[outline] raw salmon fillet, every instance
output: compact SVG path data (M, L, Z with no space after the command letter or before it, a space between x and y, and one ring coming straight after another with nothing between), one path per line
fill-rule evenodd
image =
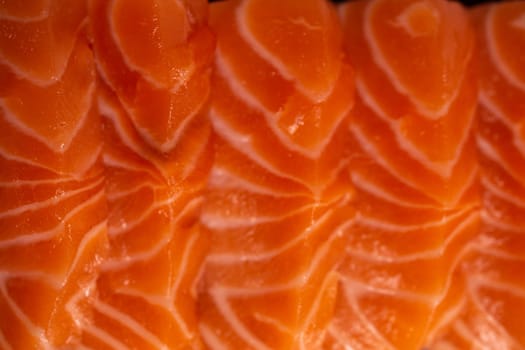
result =
M480 66L480 87L477 138L477 143L480 157L483 204L481 213L482 225L479 237L472 244L472 253L463 261L464 268L468 273L468 290L462 308L434 342L432 349L525 349L525 326L522 319L525 314L525 280L523 273L525 266L525 138L524 126L525 118L525 20L525 2L519 1L476 7L471 13L477 31L478 47L477 55Z
M198 316L201 336L209 349L316 349L321 345L327 324L333 312L337 282L334 266L340 257L344 230L354 214L348 203L353 194L346 171L348 161L345 119L353 103L353 73L342 50L341 32L334 9L326 0L245 0L211 4L210 22L218 40L213 77L210 118L215 134L215 159L208 184L201 220L209 235L210 247L199 286Z
M0 349L28 349L61 348L75 343L83 326L91 317L86 302L94 293L98 267L107 246L107 212L104 191L104 180L101 154L102 148L102 136L99 117L93 104L95 91L95 69L93 56L84 33L87 12L84 1L27 1L3 0L0 9Z
M344 40L356 70L356 102L348 126L354 149L349 168L356 194L354 200L357 214L347 234L345 257L339 268L341 275L336 310L325 344L326 349L421 349L430 325L442 323L446 315L442 305L455 305L463 292L462 274L455 272L456 260L462 255L465 242L477 233L479 223L477 167L473 129L477 89L475 72L471 63L474 37L466 14L459 5L440 0L374 0L353 2L342 5L340 12L345 34Z
M106 190L109 210L108 227L110 251L97 284L98 294L92 300L93 322L84 329L82 344L95 349L199 349L200 345L196 324L194 286L206 247L206 241L200 231L198 221L204 187L213 155L209 136L211 131L205 112L209 94L211 63L215 38L207 26L207 3L203 1L143 0L91 0L89 6L94 49L101 80L98 96L98 106L104 120L104 133L106 144L104 151L107 181Z

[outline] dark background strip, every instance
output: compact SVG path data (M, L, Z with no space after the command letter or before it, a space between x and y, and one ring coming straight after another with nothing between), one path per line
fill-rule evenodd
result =
M462 0L458 2L460 2L467 6L469 6L486 3L493 2L491 3L500 2L497 0ZM340 3L348 1L353 1L351 0L330 0L335 3ZM222 0L209 0L209 2L224 1Z

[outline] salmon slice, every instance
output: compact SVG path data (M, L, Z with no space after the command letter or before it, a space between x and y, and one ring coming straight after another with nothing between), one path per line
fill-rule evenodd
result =
M211 63L214 46L214 37L206 24L207 9L205 1L137 0L92 0L89 4L94 49L101 79L97 95L99 110L103 117L105 145L106 188L109 211L108 227L110 251L97 284L98 296L92 299L93 323L83 329L82 344L95 349L197 349L201 347L196 326L195 303L195 284L206 249L206 238L200 231L198 221L204 188L213 156L210 138L211 129L205 111L209 93Z
M87 15L85 5L82 1L66 4L62 1L29 1L26 8L14 1L3 1L1 15L0 70L2 74L0 103L0 349L30 349L53 348L74 344L84 323L89 323L90 314L85 302L95 293L95 282L98 268L107 248L107 217L102 160L102 136L99 117L93 105L95 89L95 69L93 56L80 25ZM63 19L66 7L72 17ZM71 33L62 33L65 27L71 29Z
M333 312L337 282L334 266L340 258L344 229L353 217L353 210L349 204L353 192L346 170L349 154L345 123L346 117L353 104L353 72L342 50L341 32L334 9L325 0L246 0L211 4L211 23L218 39L212 87L210 118L214 129L215 159L208 184L201 221L210 238L210 247L199 286L198 312L200 333L207 347L213 349L315 349L321 346L327 324Z
M474 136L472 130L477 92L475 71L471 63L474 36L465 13L459 5L440 0L373 0L346 3L339 8L345 35L344 40L356 70L356 103L347 127L354 151L348 168L357 194L354 199L357 215L348 230L344 259L339 268L341 276L336 307L337 312L328 328L329 334L324 345L326 349L421 349L430 325L441 322L445 315L440 308L440 304L455 305L463 291L462 275L454 272L458 255L462 256L465 243L477 233L479 200Z
M522 276L525 265L524 246L525 214L525 135L523 126L525 121L525 58L522 53L525 49L525 2L521 1L482 6L474 9L471 13L476 29L479 46L477 53L480 67L480 87L477 136L477 142L480 158L483 205L481 213L482 227L479 236L472 244L471 253L461 262L468 274L468 288L462 307L434 339L432 349L465 349L525 349L525 327L522 320L525 310L525 282Z
M207 3L203 0L185 2L177 1L136 0L131 2L124 0L114 0L101 4L93 0L91 7L95 39L95 50L103 54L97 55L101 74L104 80L117 95L137 131L150 147L168 153L175 147L184 129L207 101L209 87L207 74L202 74L209 68L210 54L214 46L213 33L205 26Z
M46 86L54 83L62 77L86 13L86 1L77 1L73 7L69 0L31 0L27 1L9 0L3 0L0 4L0 57L2 61L2 65L6 65L10 70L22 78L32 81L34 85Z

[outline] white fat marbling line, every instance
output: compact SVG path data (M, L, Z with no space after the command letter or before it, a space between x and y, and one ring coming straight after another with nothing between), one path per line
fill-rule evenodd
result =
M127 106L126 103L119 98L119 105L124 110L124 114L118 111L117 107L111 105L111 102L107 100L101 94L97 100L98 108L101 115L111 121L120 140L125 145L135 153L139 155L144 159L149 160L149 155L138 145L134 141L132 137L130 137L126 131L126 127L124 125L124 119L129 120L135 130L138 134L140 138L153 148L157 148L156 141L152 139L147 130L136 125L130 117L131 113L133 113L133 106Z
M62 276L45 272L38 270L17 270L10 267L8 271L4 271L0 270L0 284L6 282L4 281L11 278L20 279L33 280L45 283L54 289L57 290L61 288L62 280Z
M452 277L451 273L457 269L464 257L465 257L477 248L473 242L469 242L462 246L461 250L455 254L452 261L449 265L449 271L446 272L446 276L448 277L440 295L435 301L435 305L437 305L443 301L446 297L448 292L452 286ZM468 229L470 225L478 225L479 213L473 212L467 219L463 220L461 224L456 227L453 232L446 240L443 246L441 254L443 256L454 239L460 237L462 232L466 229Z
M322 308L321 301L327 288L329 287L329 283L331 278L335 277L336 272L330 272L326 274L321 285L318 289L313 302L304 320L301 320L301 326L298 333L299 343L300 349L308 350L308 344L309 340L307 334L307 330L309 326L316 323L315 317L318 311Z
M210 294L215 304L225 321L231 328L233 332L234 332L254 350L270 350L270 348L259 339L243 323L237 316L235 312L232 308L228 300L230 295L229 288L215 287L210 290Z
M152 247L139 252L135 252L131 255L122 256L111 258L105 261L102 266L102 271L119 271L128 268L132 265L151 259L157 255L162 249L168 245L172 238L170 233L174 232L176 226L183 217L189 212L194 211L202 205L203 198L194 198L187 203L181 211L177 213L177 215L170 220L169 227L165 229L166 233L162 239L160 240Z
M449 294L453 285L452 273L459 268L461 262L467 255L471 253L476 249L475 245L471 242L469 242L455 255L452 262L449 266L449 271L446 272L447 279L444 285L440 294L435 299L433 303L434 308L433 309L431 317L434 318L435 312L437 307L446 299ZM456 304L453 308L449 308L446 313L444 313L440 320L431 332L437 334L440 327L450 324L449 321L452 321L448 318L455 318L462 310L463 305L461 303L466 303L466 299L465 299ZM467 298L468 296L464 297Z
M147 261L152 259L158 255L162 249L166 247L169 243L171 241L171 237L169 235L170 229L165 229L164 237L160 240L152 247L147 247L145 250L137 252L133 252L132 255L128 255L112 257L107 259L103 264L101 270L104 272L108 272L119 271L124 270L130 268L135 264Z
M404 9L402 13L395 18L391 23L392 25L403 29L409 35L414 38L427 36L430 34L436 34L418 31L410 22L411 15L417 15L417 11L420 10L430 13L434 21L439 22L441 21L441 19L438 12L427 3L422 1L420 2L416 2L409 5Z
M525 262L525 257L521 254L514 254L507 251L503 248L495 247L491 247L490 244L483 244L479 243L481 244L477 244L476 249L477 252L486 256L491 256L497 258L501 260L508 260L512 261ZM523 236L523 231L517 234Z
M450 108L454 101L458 98L460 90L462 86L462 82L465 77L463 74L455 90L448 101L445 101L441 107L436 110L430 109L423 103L415 98L408 87L402 82L402 80L389 64L388 59L382 51L372 27L372 16L375 8L381 2L377 1L375 2L371 2L366 6L364 14L364 26L363 30L366 41L371 52L372 58L381 71L383 71L387 76L395 89L401 94L407 97L417 109L420 114L431 120L435 120L440 118L449 112ZM472 49L467 59L467 62L472 54Z
M176 147L191 123L199 114L203 110L205 105L207 102L207 96L200 99L197 104L193 104L193 109L189 112L179 126L171 136L164 142L159 145L159 150L164 153L167 153L171 151ZM158 144L150 135L149 131L140 127L135 123L133 123L138 132L141 134L148 144ZM126 105L128 104L123 104L124 108L128 111L128 115L134 112ZM170 110L170 115L169 120L176 119L171 116L172 111L174 110Z
M469 280L469 288L474 291L475 291L481 287L489 288L490 289L499 291L507 294L511 294L521 299L525 299L525 289L518 285L489 278L489 277L479 274L470 279ZM479 307L483 307L483 305L477 296L477 293L474 293L475 297L473 299Z
M10 153L9 151L4 149L0 146L0 157L1 157L7 160L17 162L29 166L36 168L43 169L54 173L58 175L68 176L69 174L64 173L47 165L42 164L37 161L29 159ZM81 177L74 176L73 178L79 180Z
M298 208L273 216L264 216L259 214L255 215L256 213L245 210L245 215L239 215L224 217L226 216L222 211L216 212L211 212L209 209L204 211L201 216L201 223L206 227L218 231L231 229L246 228L268 223L277 222L302 213L315 209L318 203L309 203Z
M205 258L201 260L201 263L196 274L194 275L192 280L191 280L189 292L192 298L196 301L199 296L200 292L200 282L203 280L206 269L206 258ZM202 228L199 228L200 234L202 234Z
M214 129L217 134L231 145L236 150L240 153L249 158L256 164L276 176L296 182L311 191L315 198L320 198L322 193L335 179L338 173L346 163L343 161L335 168L330 176L326 178L324 182L319 184L311 184L306 182L303 178L292 175L282 171L269 162L254 149L251 136L240 133L236 130L223 119L218 111L212 108L210 112L210 118Z
M193 108L175 131L165 142L161 143L154 139L149 130L135 123L133 118L130 119L135 128L145 142L156 149L162 152L168 152L174 149L182 137L188 126L198 114L202 111L208 96L203 96L195 105L194 103ZM130 59L121 52L123 60L133 70L139 72L146 82L156 89L163 90L168 89L168 87L163 86L148 74L146 70L130 61ZM190 79L195 79L198 73L194 63L192 63L188 70L173 86L169 88L170 92L175 93L189 82ZM130 117L135 114L134 106L122 99L120 103ZM110 21L110 26L113 30L111 31L112 37L119 48L120 46L120 39L116 36L112 21ZM142 152L132 145L129 141L124 143L137 153L142 155ZM124 136L122 130L118 130L122 140L126 141L127 137ZM105 71L103 75L105 81L108 81ZM99 64L99 71L105 69ZM110 7L113 12L114 0ZM117 124L115 129L119 129ZM113 86L110 84L111 87L115 90ZM148 159L147 155L145 158Z
M480 89L478 96L478 100L479 104L489 112L492 118L493 117L505 125L513 135L518 135L515 129L517 125L513 121L507 117L507 114L503 110L490 96L490 94L483 89Z
M284 62L283 62L267 48L261 43L250 29L247 19L248 6L249 1L244 0L237 9L235 18L238 29L238 33L251 49L255 51L259 56L277 70L282 77L287 80L294 83L295 88L315 103L325 100L333 91L335 84L332 84L329 89L320 96L316 93L312 93L308 88L301 84L299 82L288 68ZM299 23L297 23L310 31L317 30L321 30L322 28L308 23L303 19L298 19Z
M294 336L295 332L282 322L281 321L269 316L263 314L259 312L254 312L253 317L259 321L268 324L282 333L288 334Z
M396 142L401 150L405 152L412 158L419 162L421 165L443 178L449 178L463 152L470 134L471 127L474 121L474 115L476 108L474 104L470 111L470 121L468 126L465 130L458 144L453 158L446 161L437 162L430 160L428 155L421 151L418 146L406 138L401 130L401 120L390 118L373 95L369 90L364 80L358 77L356 80L356 90L363 101L388 127L394 133Z
M61 178L44 179L30 180L24 180L16 179L9 181L4 182L0 181L0 188L8 188L27 187L31 187L33 188L39 186L59 186L63 184L74 184L80 182L72 177L63 177ZM102 173L98 173L88 178L82 179L88 181L98 177L102 176Z
M149 175L155 179L160 179L158 172L155 172L155 170L148 166L143 166L137 165L131 162L127 162L125 158L118 157L106 151L103 155L103 162L105 166L122 170L129 172L145 173Z
M248 330L244 329L244 325L235 323L232 318L236 318L227 301L231 297L240 297L245 298L254 297L258 297L262 295L279 292L291 289L301 288L306 285L321 261L329 252L330 247L337 235L333 234L325 244L317 250L307 271L299 273L297 277L284 284L272 285L267 285L256 288L250 287L239 287L217 286L210 288L210 293L213 297L214 301L226 320L231 321L232 326L243 339L249 339L251 335Z
M370 281L363 282L352 278L348 276L341 276L340 281L344 286L345 290L356 298L363 294L377 294L407 301L416 303L420 303L432 306L437 296L435 295L426 295L406 290L399 289L397 280L392 283L388 281L383 281L387 284L392 284L392 286L387 287L386 285L382 287L371 285Z
M17 117L15 112L10 109L6 100L7 99L0 99L0 108L5 112L1 114L6 121L21 133L40 142L51 151L60 155L66 153L70 148L73 141L80 131L80 130L84 128L86 123L89 118L95 90L95 82L93 81L89 86L87 90L83 91L84 94L83 99L81 116L76 123L74 128L68 133L67 138L65 138L59 143L54 142L51 140L40 134L29 125Z
M222 285L217 283L209 288L209 293L213 295L217 293L223 295L228 298L242 298L244 299L252 297L258 297L278 293L286 292L292 289L297 289L303 287L307 282L311 271L305 271L301 272L298 272L296 276L284 283L268 284L260 286L254 287L250 280L247 287L242 283L246 281L240 281L237 285L233 286Z
M9 343L5 337L5 336L2 330L0 328L0 347L5 350L13 350L13 348Z
M13 216L20 215L27 212L31 212L47 208L48 207L56 205L79 194L86 192L95 188L103 184L105 178L100 178L92 183L78 189L60 192L59 194L45 200L22 205L18 207L6 210L0 213L0 219L8 218Z
M86 162L81 168L77 169L76 168L77 172L73 174L66 174L67 176L72 177L77 180L80 180L84 178L85 178L86 171L87 172L94 167L99 160L102 159L103 144L101 141L98 146L90 151L89 153L89 157Z
M74 273L76 268L82 269L82 267L79 267L79 262L86 249L89 249L89 243L92 241L96 241L102 235L106 233L107 222L108 221L104 220L99 223L95 225L88 231L84 235L77 247L75 256L62 283L62 287L64 287Z
M162 307L169 313L178 325L181 332L185 335L186 339L190 339L192 335L191 331L182 317L177 307L175 307L176 299L176 289L169 289L166 294L150 294L134 288L123 287L119 287L115 288L115 292L121 295L130 296L135 298L139 298L151 305L157 307Z
M525 12L524 12L512 21L511 24L514 27L521 30L525 30Z
M512 138L512 142L520 154L525 158L525 140L523 140L519 132L519 125L508 118L506 114L482 89L479 93L479 104L481 108L485 108L488 112L489 110L491 116L495 118L502 123L513 136Z
M196 168L198 167L200 158L208 152L213 152L213 147L209 147L211 143L209 143L210 135L204 140L205 141L200 143L198 148L194 149L193 153L193 157L191 162L187 162L181 172L181 178L186 179L192 175L195 171L199 172L200 170ZM169 178L171 174L169 171L165 171L162 166L158 166L163 174L165 178ZM204 175L200 175L201 177Z
M467 209L459 215L465 214L470 211L467 217L462 220L460 224L455 227L451 233L447 236L441 249L441 254L445 253L453 241L457 238L461 236L461 232L468 229L471 226L475 226L479 224L480 215L478 207L472 207ZM463 249L466 247L464 245Z
M523 92L525 92L525 83L518 78L501 55L495 35L495 13L498 7L493 5L489 9L484 22L484 29L485 43L490 58L497 70L507 82Z
M219 112L212 108L210 112L210 118L215 131L235 149L242 154L249 158L258 165L264 168L271 173L277 176L297 182L308 188L312 188L304 180L285 173L278 169L257 153L254 148L252 142L252 137L248 135L245 135L237 131L228 124L221 116Z
M452 213L446 214L440 219L425 222L425 223L405 225L397 224L366 216L361 213L356 214L355 221L358 224L369 227L374 227L380 230L391 232L408 232L416 230L440 227L445 225L459 217L464 215L473 209L469 207L465 207L456 211Z
M89 282L83 282L79 284L79 287L76 292L69 299L65 304L65 310L69 313L72 320L75 325L78 329L82 329L86 324L91 322L91 320L88 320L85 314L83 309L78 304L83 301L92 299L95 292L96 286L96 282L97 276L93 276ZM56 309L53 311L56 312Z
M129 187L123 190L109 192L106 197L110 203L115 201L124 199L125 197L132 196L144 189L149 189L153 192L159 191L162 187L152 183L151 181L145 181Z
M313 201L318 199L311 197L311 194L306 191L277 191L275 188L263 185L257 184L245 178L239 173L234 173L225 167L219 164L215 164L210 174L208 182L208 187L211 188L238 190L242 190L251 193L279 198L311 198ZM336 180L336 176L347 166L348 162L344 160L334 170L333 174L330 178L330 183Z
M106 331L88 323L83 329L83 331L89 334L98 339L114 350L129 350L129 347L113 336Z
M415 201L410 201L395 194L389 191L389 187L382 187L382 184L378 184L371 181L364 176L363 176L356 171L351 171L350 173L352 181L355 187L377 198L389 203L394 204L398 206L412 208L431 208L440 209L441 207L429 205L422 204Z
M316 249L315 253L312 258L307 270L302 277L302 283L301 287L305 287L309 284L309 280L314 274L314 273L321 265L322 260L330 254L332 245L333 245L335 240L342 237L344 233L340 228L346 226L343 224L331 234L327 240L318 248Z
M453 307L449 307L441 316L432 328L428 330L426 338L428 343L434 343L437 336L439 334L445 329L456 321L458 317L465 307L467 301L466 300L467 296L463 296L458 303L456 303ZM434 320L436 308L434 307L431 319ZM435 304L438 305L438 303Z
M203 108L206 101L205 98L199 102L191 113L184 119L171 137L164 143L159 146L155 140L150 136L149 131L136 124L131 116L135 113L133 106L119 99L119 104L123 111L119 111L118 107L114 106L110 100L101 95L97 98L97 104L101 115L106 118L112 123L117 134L122 143L139 156L144 159L151 162L161 173L163 170L149 152L135 142L132 137L128 134L125 120L129 120L133 127L138 133L142 140L153 148L165 153L171 151L177 145L191 123L198 115ZM184 170L185 174L192 171ZM206 148L204 143L201 148ZM192 168L192 163L189 167Z
M350 126L350 130L361 146L371 159L374 159L380 167L404 184L419 191L424 194L427 193L427 189L416 183L413 183L404 177L405 175L398 170L392 165L390 160L385 158L382 154L363 132L360 127L359 127L354 124ZM461 190L456 193L451 205L457 202L468 188L467 183ZM477 172L477 168L472 171Z
M230 347L221 340L210 327L203 323L202 322L199 326L199 330L202 337L204 341L209 347L210 349L219 350L230 350Z
M337 14L340 20L340 21L343 25L347 23L347 7L350 5L347 3L342 3L336 7Z
M479 349L488 350L487 348L470 329L464 322L463 320L455 320L452 325L452 329L459 337L472 344L472 349Z
M306 229L299 235L295 236L292 240L286 242L282 246L259 253L248 254L244 253L239 255L239 252L214 254L208 256L207 262L222 265L236 265L240 262L254 262L266 260L270 260L284 253L295 246L300 244L310 236L315 235L318 230L323 230L323 224L328 222L333 214L333 210L329 210L320 218L314 223ZM341 236L353 224L353 220L350 219L340 224L334 231L331 236Z
M345 250L345 254L348 256L352 256L360 260L363 260L375 264L379 263L388 264L399 264L412 263L416 264L420 260L437 260L440 256L440 249L436 249L424 251L416 253L409 254L397 256L387 255L380 255L379 256L380 252L370 251L366 251L359 249L353 249L348 246Z
M292 142L287 133L281 129L277 124L279 117L279 112L274 113L267 109L248 89L242 82L243 80L237 74L222 52L221 48L219 47L216 54L216 61L217 71L224 79L235 97L251 108L257 111L263 115L268 126L283 146L289 150L297 153L311 159L315 159L319 157L326 148L335 132L341 125L351 108L350 102L347 109L343 110L334 123L326 138L312 149L306 149Z
M306 197L306 193L299 193L278 191L271 187L258 184L242 177L238 173L234 173L219 164L216 164L211 171L208 182L208 186L212 188L236 190L242 190L254 194L282 198Z
M97 161L101 153L102 149L102 144L90 152L90 156L82 167L78 168L75 173L69 173L65 172L60 169L56 169L51 166L44 164L37 160L28 159L18 155L10 153L9 151L4 149L0 146L0 156L8 160L18 162L30 166L37 168L44 169L67 178L79 181L83 180L86 172L93 167L93 166Z
M180 288L181 281L184 274L187 269L188 263L190 259L191 254L194 250L197 240L197 235L193 233L189 239L188 239L184 248L180 264L178 269L175 275L175 279L169 288L169 299L170 305L175 305L176 301L176 293ZM177 310L173 310L176 311L171 313L182 331L188 339L191 338L191 332L188 325L184 319ZM171 282L171 275L170 280Z
M124 220L122 217L117 223L111 224L108 226L109 236L113 239L121 235L128 233L144 222L148 218L152 215L157 213L161 208L165 207L170 208L171 205L181 198L180 192L178 195L175 195L165 200L159 201L157 200L152 204L145 210L131 220Z
M79 350L96 350L96 349L89 347L83 344L75 344L76 349Z
M150 161L151 156L141 147L135 143L132 137L127 133L124 120L129 118L125 111L123 113L106 98L102 95L98 96L97 103L98 108L101 115L112 123L120 141L132 151L145 160ZM138 168L132 165L129 169L146 172L150 174L154 177L158 175L154 173L148 168ZM116 167L120 167L124 169L129 168L123 165L119 166L115 164L108 163ZM104 157L104 161L106 164L106 157L110 157L106 151ZM157 170L161 171L161 170L154 161L153 164ZM124 108L122 102L119 102L123 109ZM125 161L121 160L120 162L122 165ZM132 123L135 128L136 126Z
M352 341L352 339L348 338L344 332L344 331L340 329L341 328L337 326L333 320L332 320L328 327L327 328L327 332L332 338L334 342L344 350L355 350L355 348L350 345Z
M102 314L116 321L129 330L157 349L168 349L168 346L161 341L156 335L152 333L142 325L134 319L127 314L108 304L97 299L93 304L94 308Z
M479 215L474 208L471 213L454 228L439 248L427 251L399 256L390 256L380 255L376 252L367 252L347 247L345 251L348 254L372 262L393 263L391 264L411 262L415 260L421 260L436 259L442 257L446 252L448 248L455 239L461 237L461 233L473 226L477 226L479 219ZM472 247L472 242L463 247L460 253L455 256L454 261L451 265L451 270L454 270L461 259Z
M341 280L343 287L343 294L346 301L353 311L353 312L357 317L362 325L375 337L376 341L380 343L386 350L396 350L396 347L388 340L385 337L377 328L363 313L357 302L356 297L362 293L362 287L354 284L354 283L347 280Z
M19 66L14 62L9 60L4 56L3 51L0 46L0 63L6 66L18 77L25 80L30 82L34 85L43 88L48 87L60 81L63 76L68 64L71 55L74 49L74 43L71 47L69 54L65 55L66 57L60 65L54 64L55 72L56 74L51 77L47 79L44 79L37 77L32 76L31 74L24 70L24 68Z
M521 209L525 210L525 200L521 197L513 194L502 189L488 177L484 176L481 179L481 183L485 191L491 195L499 198Z
M510 348L515 349L521 348L520 343L506 330L504 326L495 319L492 313L484 307L479 295L476 293L476 289L481 285L504 292L509 292L508 288L514 289L513 285L505 284L477 276L473 279L469 280L469 295L471 296L470 301L475 305L477 310L482 314L482 319L487 325L483 327L484 334L482 334L483 338L479 339L476 337L472 338L472 342L477 340L484 346L483 349L488 348L492 349L499 348L501 344L510 344ZM524 298L524 291L519 291L518 297Z
M109 0L107 6L107 18L109 29L109 33L104 34L109 34L115 45L119 50L120 55L127 67L131 70L139 73L143 79L144 79L155 88L160 90L161 89L172 88L176 89L177 87L186 83L190 80L196 69L195 63L192 61L190 65L186 67L183 74L181 70L178 75L178 81L171 87L167 87L150 75L147 68L143 67L135 62L123 52L122 47L123 47L121 38L117 34L116 26L113 20L115 14L116 0ZM186 7L178 0L174 1L182 8Z
M509 232L514 233L523 233L524 229L522 225L515 225L507 222L503 222L501 217L497 217L493 215L489 215L491 214L485 210L481 210L480 215L483 222L486 225L492 226L492 227L502 231L506 231L507 235Z
M299 182L305 185L304 180L298 179L283 172L276 168L254 150L251 136L242 134L229 125L222 117L218 111L212 108L210 112L210 117L214 130L235 149L249 158L255 163L273 174L283 178Z
M448 277L441 293L434 297L430 297L428 301L434 306L434 310L443 300L445 300L452 286L453 281L451 277L451 271L456 270L463 258L473 251L475 247L471 242L461 248L459 253L455 254L454 259L450 265L447 273L446 274ZM478 220L478 216L476 212L474 212L455 228L453 233L448 237L446 242L440 248L436 258L442 257L450 243L455 238L460 236L464 229L468 229L469 225L476 225ZM429 340L433 335L431 334L437 333L441 326L447 325L451 318L455 318L459 312L462 306L461 305L457 305L447 311L447 312L438 323L429 336ZM394 263L398 262L402 259L391 259ZM397 290L392 293L398 293Z
M515 171L513 165L505 161L501 155L500 151L496 149L496 148L491 142L481 135L477 135L476 141L478 149L482 155L498 164L500 166L512 177L519 183L524 183L524 176L519 172Z
M66 223L70 221L77 214L84 209L89 206L97 205L100 201L104 200L105 196L104 190L101 190L84 202L78 205L73 209L67 213L58 225L49 230L21 235L8 239L0 240L0 250L8 249L12 247L28 245L52 239L60 234L60 233L65 231Z
M338 234L333 234L316 252L309 267L305 272L301 273L295 278L288 283L277 285L264 286L255 289L250 287L230 287L220 286L212 287L210 294L212 295L217 306L227 320L231 320L231 317L236 317L226 301L230 297L241 297L260 296L265 294L272 293L295 288L303 288L307 283L319 266L322 259L328 255L330 251L330 247ZM314 316L319 303L317 299L310 311L301 329L303 332L308 325L308 321ZM235 325L233 321L233 325L239 335L246 340L249 335L244 333L243 329L238 328L239 324ZM281 331L283 326L276 328ZM322 288L319 293L322 293Z
M29 318L16 303L11 297L5 285L5 281L2 280L0 283L0 297L2 297L8 305L11 310L19 320L25 327L30 334L39 341L41 346L45 349L49 349L49 344L45 334L45 331L39 327L33 324Z
M103 159L104 163L107 167L110 167L122 170L132 171L139 172L144 172L148 173L147 171L147 167L141 167L134 165L136 164L126 162L126 160L121 158L118 158L113 155L109 153L105 152L103 155Z

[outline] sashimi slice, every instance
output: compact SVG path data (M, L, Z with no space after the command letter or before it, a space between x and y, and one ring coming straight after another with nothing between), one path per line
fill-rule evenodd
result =
M93 321L83 332L82 345L96 349L198 349L202 347L197 330L195 306L195 285L206 249L206 238L200 231L198 221L204 188L213 155L211 147L210 132L206 111L210 80L210 65L214 47L212 35L206 24L207 9L205 1L168 1L152 0L120 1L94 0L88 3L96 58L101 80L97 95L99 110L103 117L105 148L103 152L107 178L106 189L109 211L108 227L110 251L97 284L98 294L91 302Z
M473 128L477 89L472 57L474 36L465 13L458 4L439 0L372 0L352 2L341 6L340 13L344 29L344 41L356 71L356 102L348 126L348 136L352 141L354 150L349 169L356 191L355 199L356 217L348 231L344 259L339 268L341 276L335 315L328 329L329 333L324 345L326 349L422 349L430 325L443 318L439 304L455 304L463 291L462 275L453 273L457 257L471 237L476 235L479 223L477 168Z
M339 261L345 229L353 219L353 210L349 203L352 197L352 190L346 170L349 153L345 119L353 104L353 72L342 50L341 33L334 9L325 0L245 0L211 4L211 22L218 39L212 87L210 118L214 129L215 159L208 184L201 220L211 242L199 286L198 316L200 333L207 347L213 349L315 349L321 346L327 324L332 314L337 284L335 264Z
M95 281L98 275L98 269L107 247L107 214L101 153L102 139L100 119L93 104L95 89L95 68L93 56L83 30L76 30L86 15L85 6L81 1L69 4L71 32L61 41L47 40L55 34L41 30L63 22L63 14L55 11L65 6L59 1L43 2L41 9L46 15L45 19L27 20L34 14L30 9L38 10L38 2L26 8L26 13L9 1L1 8L10 16L0 16L1 25L11 24L2 30L2 35L20 37L17 43L3 41L1 46L0 66L9 72L10 79L0 82L3 86L0 103L0 349L40 349L70 347L76 343L83 326L91 321L86 301L96 294ZM28 45L24 40L30 40L32 48L43 56L27 55L21 51L19 44ZM43 10L49 5L49 13Z
M114 0L110 1L91 1L90 10L94 25L94 45L101 76L104 80L117 94L130 119L141 136L151 147L161 152L170 152L175 148L188 123L197 115L207 101L209 87L207 74L214 45L214 37L205 22L207 8L204 0L186 2L165 0Z
M457 310L443 327L435 331L431 349L466 349L525 349L525 327L522 320L525 310L525 281L522 274L525 264L525 158L525 135L524 131L525 113L525 62L523 53L525 49L525 2L518 1L484 6L473 9L471 15L477 31L478 45L477 55L480 67L480 87L477 136L477 142L480 158L483 205L481 213L482 227L479 236L471 245L470 254L461 261L462 268L467 274L468 289L461 308Z
M0 58L3 62L0 66L0 71L5 69L4 65L20 77L30 81L34 84L47 86L60 80L66 67L77 37L78 33L85 18L86 10L86 1L55 0L42 1L32 0L27 1L11 0L5 0L0 3Z

